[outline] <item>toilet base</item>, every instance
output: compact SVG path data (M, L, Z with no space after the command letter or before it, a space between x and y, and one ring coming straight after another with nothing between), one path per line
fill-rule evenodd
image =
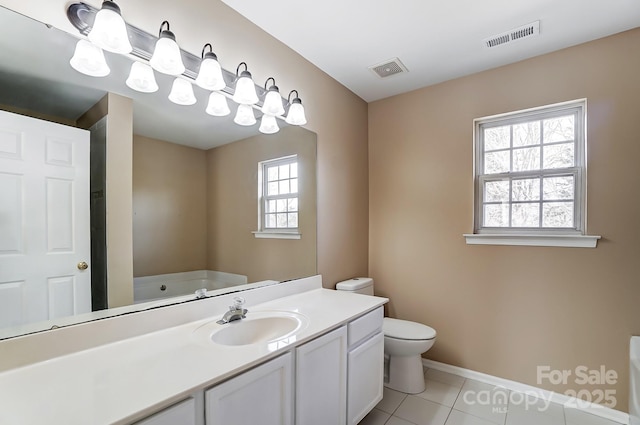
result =
M384 384L385 387L408 394L415 394L422 393L425 389L425 381L421 356L416 354L415 356L389 356L385 365L388 364L388 369L385 374L388 378Z

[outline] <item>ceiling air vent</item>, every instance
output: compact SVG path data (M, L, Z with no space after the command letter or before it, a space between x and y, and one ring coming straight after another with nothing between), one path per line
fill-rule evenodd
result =
M485 47L491 48L510 43L519 40L536 36L540 34L540 21L535 21L535 22L513 29L503 33L492 36L483 40Z
M370 70L375 73L378 77L383 78L389 77L400 73L404 73L408 72L407 68L404 65L398 58L393 58L382 63L375 65L369 67Z

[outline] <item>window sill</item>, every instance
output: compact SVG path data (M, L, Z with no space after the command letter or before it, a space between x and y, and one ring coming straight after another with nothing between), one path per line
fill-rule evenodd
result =
M288 239L297 240L301 239L301 234L296 232L273 232L257 231L253 231L255 238L262 239Z
M518 234L464 234L467 245L499 245L522 246L566 247L595 248L601 236L581 235L540 235Z

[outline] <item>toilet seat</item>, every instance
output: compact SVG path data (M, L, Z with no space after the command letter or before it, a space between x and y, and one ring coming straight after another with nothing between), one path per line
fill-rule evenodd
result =
M431 340L436 338L436 331L430 327L419 323L403 320L385 317L383 320L383 333L385 337L403 340Z

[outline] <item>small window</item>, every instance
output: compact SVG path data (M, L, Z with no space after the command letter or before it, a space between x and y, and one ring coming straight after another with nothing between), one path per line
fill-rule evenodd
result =
M297 155L259 162L259 191L260 195L259 222L259 232L274 233L298 233L299 219L299 180Z
M585 234L585 113L586 103L584 100L475 120L475 232L480 233Z

